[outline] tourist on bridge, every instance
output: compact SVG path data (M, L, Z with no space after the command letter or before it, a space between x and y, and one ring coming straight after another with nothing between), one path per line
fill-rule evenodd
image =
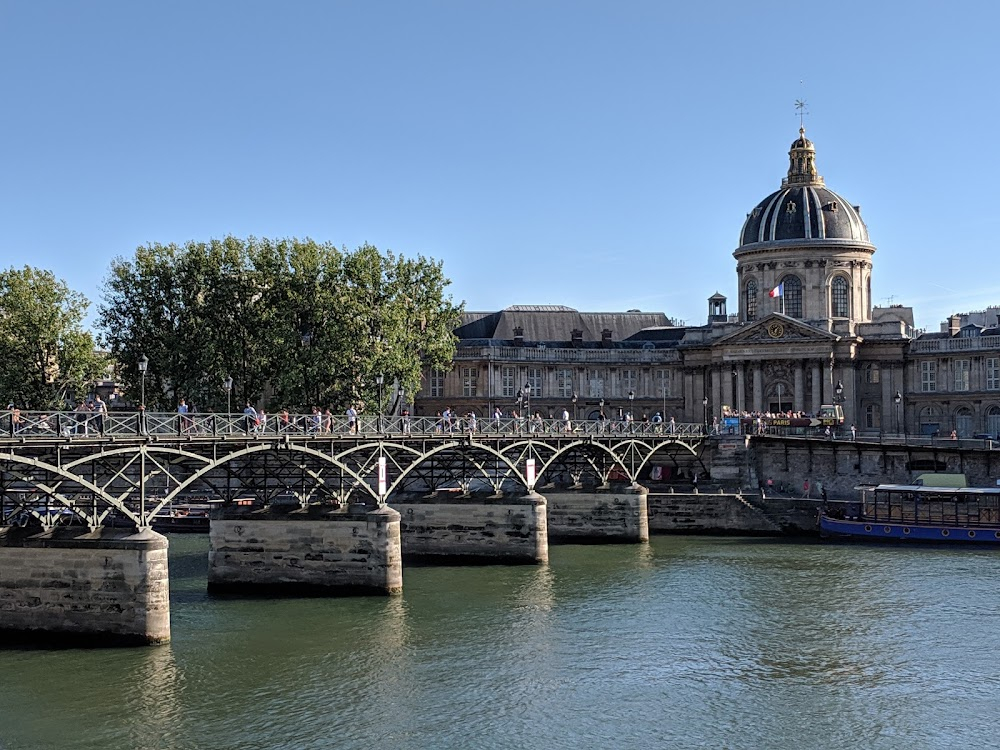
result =
M96 424L99 434L104 435L105 418L107 414L107 406L98 393L95 397L94 410L97 415L95 419Z
M473 434L477 432L478 425L476 413L470 411L467 415L467 425L469 434Z
M572 432L572 426L570 418L569 411L564 407L561 414L561 419L563 423L564 427L564 431L568 433Z
M598 415L599 429L599 433L603 435L605 432L607 417L602 408Z
M668 434L672 435L676 435L676 425L674 416L671 416L669 420L668 427Z
M351 404L347 409L346 414L349 434L356 434L358 430L358 413L354 404Z
M250 401L247 401L243 412L245 416L245 430L248 434L251 432L257 432L258 422L258 415L255 409L252 405Z
M662 430L663 419L661 414L658 410L653 416L651 420L655 434L659 434Z
M501 426L502 412L499 406L496 406L493 413L493 417L496 430L499 434Z
M404 408L402 411L402 431L404 435L411 435L411 418L409 410Z

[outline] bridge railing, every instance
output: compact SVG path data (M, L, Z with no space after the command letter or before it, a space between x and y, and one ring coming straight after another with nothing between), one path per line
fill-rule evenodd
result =
M344 415L279 413L257 416L244 414L129 412L96 413L79 411L61 412L21 411L0 411L0 435L25 439L36 438L140 437L197 436L354 435L375 437L381 435L508 435L619 436L623 437L672 435L677 437L700 436L706 433L701 423L675 423L630 422L618 420L571 420L509 417L493 418L363 415L352 423Z

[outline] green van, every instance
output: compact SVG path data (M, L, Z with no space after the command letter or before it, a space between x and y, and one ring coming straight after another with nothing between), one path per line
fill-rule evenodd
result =
M958 488L963 488L968 487L966 477L963 473L925 473L917 475L914 479L913 484L920 486L933 487Z

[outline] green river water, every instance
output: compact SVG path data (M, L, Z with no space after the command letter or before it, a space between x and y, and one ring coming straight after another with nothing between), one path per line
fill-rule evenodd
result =
M207 596L207 536L171 536L172 644L163 647L124 649L0 649L0 746L3 750L141 748L529 749L764 748L771 750L819 748L1000 748L993 710L1000 702L1000 551L823 544L728 538L655 537L649 545L553 546L545 566L405 567L403 597L256 599Z

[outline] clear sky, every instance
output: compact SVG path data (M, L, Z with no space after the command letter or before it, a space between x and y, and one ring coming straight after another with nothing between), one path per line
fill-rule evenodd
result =
M148 242L170 243L233 235L310 237L353 248L365 242L409 256L420 254L443 261L454 298L476 311L517 304L563 304L587 311L654 310L696 325L706 322L708 296L719 290L737 309L734 251L746 212L780 185L798 126L794 100L807 100L806 128L827 186L861 208L874 244L873 298L915 307L917 326L935 329L946 315L1000 303L997 108L1000 4L993 2L686 2L612 0L186 1L171 2L0 0L0 249L2 266L29 264L51 270L96 303L110 260Z

